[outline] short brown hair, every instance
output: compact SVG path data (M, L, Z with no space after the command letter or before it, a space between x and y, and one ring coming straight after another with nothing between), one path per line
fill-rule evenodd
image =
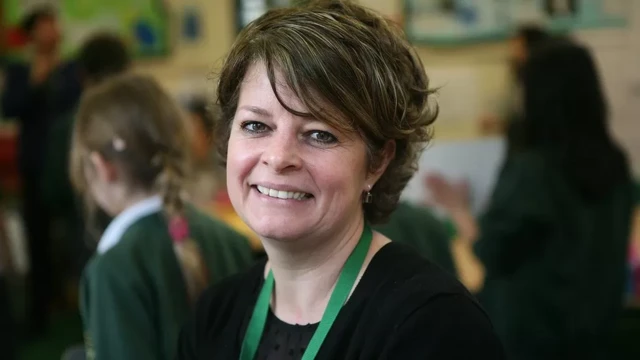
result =
M365 217L372 224L384 222L395 208L402 191L417 169L417 160L430 136L431 125L437 116L437 107L430 107L428 101L432 92L421 61L398 27L375 12L348 1L325 1L313 1L307 6L271 10L244 28L235 42L221 72L218 89L218 101L223 112L216 134L219 153L225 160L231 125L237 108L241 84L249 67L256 62L264 63L273 89L282 106L292 113L301 116L318 118L341 130L359 134L367 145L370 170L374 170L378 166L382 150L389 139L396 142L396 152L385 172L372 189L373 202L364 205ZM309 112L302 113L287 106L276 91L276 70L281 73L287 85L304 104Z

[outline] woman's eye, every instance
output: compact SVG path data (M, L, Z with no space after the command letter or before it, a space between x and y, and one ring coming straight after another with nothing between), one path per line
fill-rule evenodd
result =
M336 142L337 142L337 138L335 136L328 132L324 131L313 131L310 133L310 137L313 141L324 144L332 144Z
M245 131L251 133L261 133L267 130L268 129L266 125L262 123L255 121L246 121L241 124L241 128Z

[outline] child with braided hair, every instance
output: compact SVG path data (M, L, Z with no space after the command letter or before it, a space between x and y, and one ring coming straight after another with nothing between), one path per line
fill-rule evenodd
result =
M153 79L145 76L128 74L115 77L88 90L82 99L74 127L70 169L75 188L83 194L89 211L99 207L114 218L102 235L95 254L86 267L81 282L81 307L86 337L87 357L102 359L174 359L179 328L202 290L212 283L245 268L253 261L248 241L223 224L211 218L183 200L183 185L190 174L190 128L177 106Z

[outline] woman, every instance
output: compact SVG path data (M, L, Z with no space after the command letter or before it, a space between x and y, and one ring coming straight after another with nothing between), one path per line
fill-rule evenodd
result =
M485 273L483 299L512 359L607 359L606 345L622 304L622 296L625 283L626 257L633 203L632 194L633 189L626 157L608 133L606 104L594 63L587 49L566 41L558 41L536 51L526 63L523 72L523 136L514 153L508 157L500 175L488 209L478 223L472 218L463 193L439 177L429 178L427 182L438 203L448 210L458 229L459 239L456 246L474 251Z
M397 205L399 195L416 168L416 162L436 114L428 106L430 90L422 64L398 29L374 12L346 1L322 1L303 7L272 10L249 25L239 35L222 70L218 90L222 114L219 138L220 152L227 165L227 188L235 210L262 240L268 259L244 274L232 277L202 296L192 322L187 325L179 342L178 359L222 358L227 359L466 359L471 358L502 359L502 350L487 316L463 287L454 278L401 245L371 230L370 225L384 221Z

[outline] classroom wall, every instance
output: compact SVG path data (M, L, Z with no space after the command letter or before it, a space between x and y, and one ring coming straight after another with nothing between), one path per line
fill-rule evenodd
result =
M235 33L234 0L165 0L175 18L172 25L174 29L173 49L171 55L165 58L138 61L136 65L137 71L153 75L159 79L166 87L175 92L181 91L193 86L198 87L205 87L209 90L214 89L214 82L208 80L220 66L224 56L232 45ZM179 35L181 20L181 15L186 6L196 6L202 15L202 38L194 43L185 42Z
M460 92L458 96L447 96L441 101L442 115L438 121L437 131L440 138L451 137L472 137L476 135L475 119L448 113L453 107L447 105L455 101L457 112L463 115L479 110L485 112L498 110L499 100L505 91L507 80L504 60L506 56L506 47L503 43L448 49L432 49L421 47L418 50L434 86L442 86L460 89L459 82L446 84L441 78L449 79L456 69L462 69L459 74L473 74L477 76L459 80L467 82L470 88ZM212 91L215 82L205 80L218 69L225 54L231 46L235 33L234 0L189 0L168 0L168 4L177 18L174 23L178 28L180 21L180 14L185 4L198 6L201 11L205 26L203 39L195 44L186 44L176 35L173 54L165 59L138 61L137 70L156 76L165 85L174 92L181 92L193 85ZM361 3L393 17L401 13L401 0L362 0ZM446 91L448 95L453 91Z
M502 112L509 87L509 82L507 64L507 41L496 42L457 47L429 47L421 45L416 45L419 54L425 66L427 74L432 80L434 86L440 88L438 100L441 110L441 115L436 122L436 139L462 138L473 138L478 136L478 121L481 116ZM378 11L391 18L401 22L403 18L403 0L361 0L360 3Z
M436 123L436 141L454 138L474 138L479 136L478 121L481 116L492 113L500 113L509 90L507 66L507 43L503 41L458 47L436 47L416 46L434 87L441 88L438 100L442 112ZM201 12L204 26L204 37L194 44L184 43L176 33L173 54L165 59L139 61L137 69L155 76L172 91L178 93L195 88L213 92L215 81L209 80L219 67L235 36L235 19L234 0L166 0L176 17L174 24L177 33L180 22L180 14L184 6L198 6ZM640 68L636 65L638 56L627 56L631 34L640 34L640 2L637 2L630 30L602 30L586 31L575 35L592 46L600 66L613 114L611 123L614 133L631 154L636 174L640 174L640 143L637 138L640 133L640 122L635 120L640 107L632 105L640 102ZM360 0L361 4L379 11L396 20L402 21L402 0ZM629 88L635 89L635 95L630 93Z

